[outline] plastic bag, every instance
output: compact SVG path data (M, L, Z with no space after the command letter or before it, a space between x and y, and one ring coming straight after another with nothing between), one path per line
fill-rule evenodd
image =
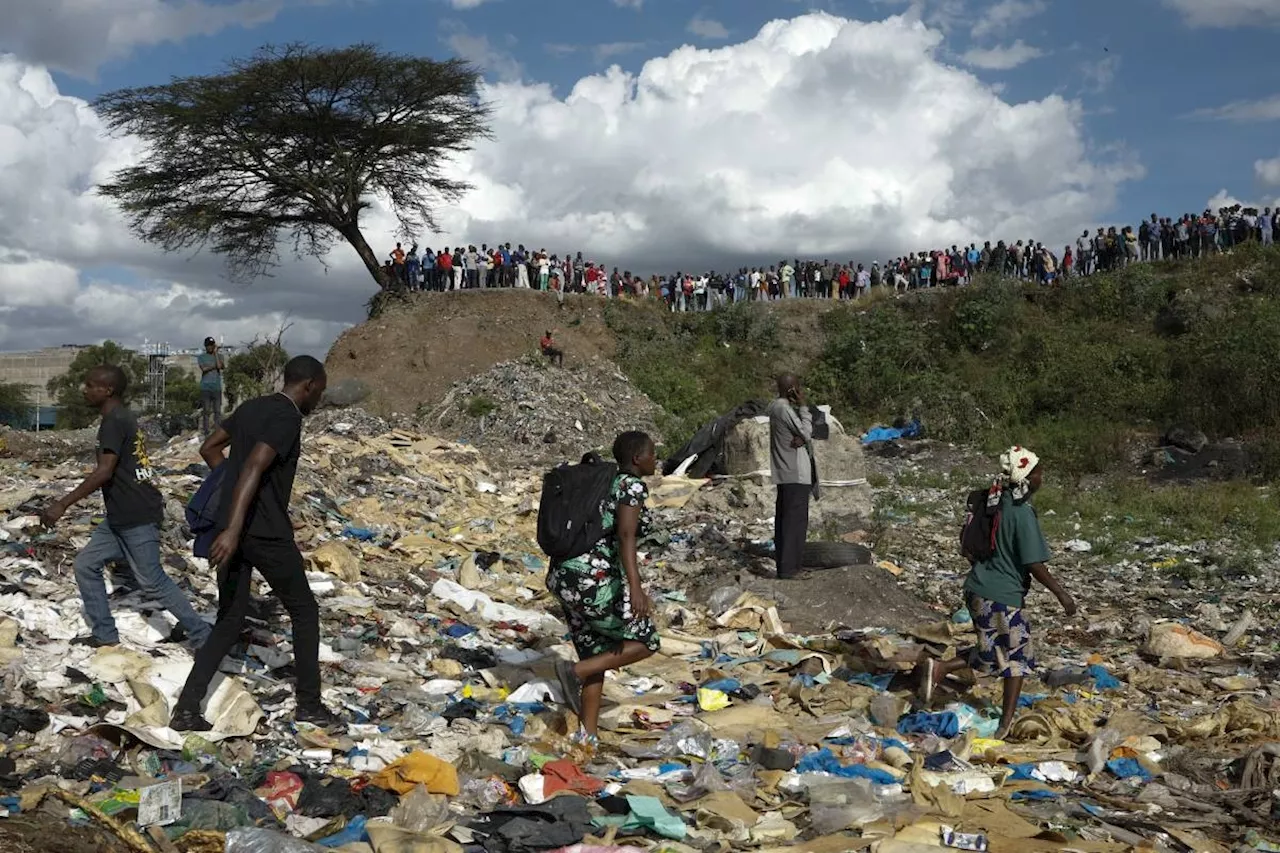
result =
M434 828L448 822L449 806L447 796L429 794L423 785L419 785L412 791L405 795L389 815L396 826L413 832L428 833Z
M734 605L743 594L743 590L736 586L725 586L714 591L708 599L708 609L714 616L720 616Z
M254 827L233 829L225 835L225 853L325 853L328 849L266 829Z
M657 743L655 749L661 757L673 757L690 756L706 760L712 757L714 743L711 733L698 727L690 722L683 722L670 729Z

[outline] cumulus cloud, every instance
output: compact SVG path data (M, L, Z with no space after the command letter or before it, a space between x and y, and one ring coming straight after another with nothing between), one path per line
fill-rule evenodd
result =
M274 19L287 0L240 0L216 3L197 0L23 0L0 0L0 52L11 52L28 61L79 76L91 76L101 62L126 55L136 47L178 41L194 35L210 35L232 26L252 26Z
M1142 173L1130 157L1093 151L1084 133L1082 106L1058 95L1012 104L973 74L942 60L942 33L906 17L868 24L815 13L768 24L749 40L712 49L684 46L630 74L617 67L581 79L563 96L549 85L510 80L486 84L483 96L495 103L494 137L457 162L454 171L477 188L459 204L440 211L441 234L418 236L424 247L500 241L585 253L602 262L639 271L731 266L807 256L873 259L938 245L1033 235L1048 242L1065 240L1112 208L1119 186ZM197 341L207 333L239 339L270 332L286 315L292 317L291 345L301 351L320 351L344 323L358 320L373 285L351 249L336 242L328 267L287 260L275 277L243 289L225 283L220 260L207 254L166 256L130 238L114 208L93 192L93 185L138 156L136 141L104 138L98 118L82 101L61 95L46 71L0 58L0 341L12 348L97 339ZM364 221L367 238L380 256L394 244L394 221L377 204Z
M697 15L689 23L686 28L689 33L708 39L719 40L728 38L729 32L723 24L716 20Z
M961 58L965 63L975 67L992 70L1009 70L1044 55L1043 50L1027 44L1020 39L1011 45L994 47L989 49L973 48L965 52Z
M977 77L939 60L941 34L902 16L869 24L816 13L768 24L747 42L710 50L687 46L648 62L634 75L617 68L580 80L563 99L546 86L494 85L486 95L503 106L495 116L496 142L483 145L460 165L478 189L446 218L451 234L519 240L559 252L583 247L600 261L637 268L729 264L801 254L866 257L937 245L1036 233L1048 239L1075 232L1113 204L1118 184L1141 173L1131 161L1095 158L1085 139L1081 105L1057 96L1016 104L1007 103Z
M1280 94L1256 100L1238 100L1219 107L1198 109L1187 115L1191 118L1240 122L1255 122L1280 120Z
M1250 200L1242 199L1225 189L1220 190L1205 203L1205 209L1215 212L1222 208L1238 205L1244 208L1253 208L1262 209L1270 207L1274 210L1280 209L1280 194L1273 196L1269 194L1263 194L1263 198Z
M212 333L237 342L273 332L288 318L295 324L287 340L295 349L321 353L344 324L360 317L360 306L374 286L350 250L334 252L328 272L317 262L286 262L274 277L244 289L226 282L220 260L208 255L164 255L132 239L115 209L93 189L120 167L138 159L136 140L108 138L98 117L83 100L61 95L47 71L0 55L0 347L12 349L113 339L135 346L145 338L189 345ZM384 211L376 209L370 223L377 235L389 234L394 226Z
M1213 27L1224 28L1242 26L1280 24L1280 4L1273 0L1164 0L1165 5L1180 12L1190 27Z
M1271 185L1280 186L1280 157L1272 159L1256 161L1254 165L1255 173L1259 181L1266 185Z
M1043 13L1048 7L1046 0L1000 0L978 13L978 19L971 28L971 37L981 38L991 35L1001 35L1008 34L1009 30L1026 21Z

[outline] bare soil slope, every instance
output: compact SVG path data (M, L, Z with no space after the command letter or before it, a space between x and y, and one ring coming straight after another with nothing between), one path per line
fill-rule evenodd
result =
M496 364L537 353L539 339L546 329L553 329L569 365L601 357L613 359L617 341L604 323L605 300L592 296L568 296L561 308L553 297L541 292L503 289L415 295L409 308L395 307L381 317L346 330L331 347L326 363L331 382L351 377L362 379L374 390L371 399L362 406L381 415L414 412L421 404L432 404L444 397L454 382L482 373Z

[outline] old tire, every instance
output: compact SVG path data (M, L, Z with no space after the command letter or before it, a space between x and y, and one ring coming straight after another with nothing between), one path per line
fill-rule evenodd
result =
M819 541L821 542L806 542L802 558L802 566L807 569L825 569L856 565L866 565L872 563L872 552L865 546L851 543Z

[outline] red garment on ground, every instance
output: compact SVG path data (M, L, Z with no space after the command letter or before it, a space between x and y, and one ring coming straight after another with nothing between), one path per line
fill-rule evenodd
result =
M567 758L545 764L541 771L544 778L544 795L549 796L560 791L568 790L587 797L595 796L605 787L604 780L588 775Z

